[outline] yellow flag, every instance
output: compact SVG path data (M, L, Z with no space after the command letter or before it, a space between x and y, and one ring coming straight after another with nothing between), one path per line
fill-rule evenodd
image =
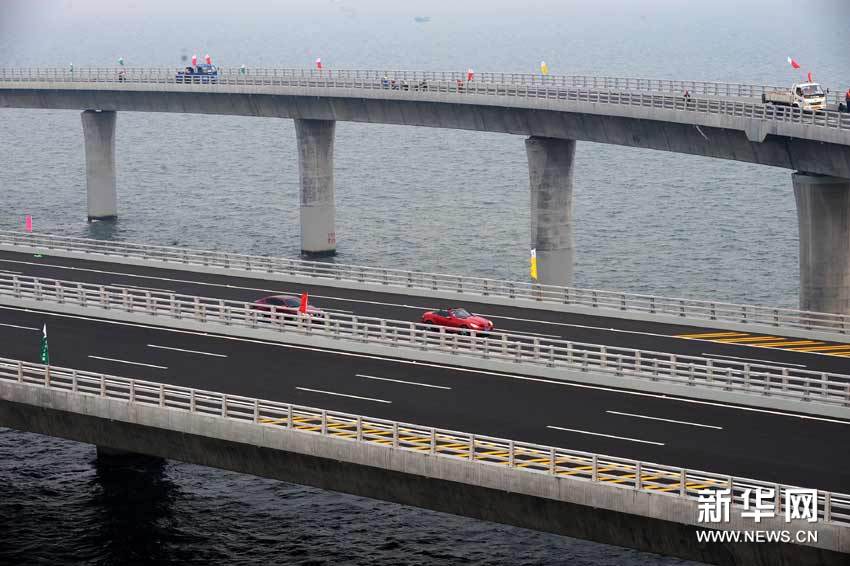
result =
M532 279L536 280L538 279L537 260L536 253L536 249L531 249L530 270L530 275Z
M549 69L548 70L548 65L543 61L541 61L540 66L540 68L542 75L548 75Z

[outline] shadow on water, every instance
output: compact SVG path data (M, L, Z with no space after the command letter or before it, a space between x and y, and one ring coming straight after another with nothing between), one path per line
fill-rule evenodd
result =
M103 221L98 221L88 222L82 227L80 237L108 241L117 239L121 232L119 224L117 220L107 220Z
M91 505L99 511L99 527L93 535L99 539L96 543L101 548L99 564L106 565L157 563L169 562L168 544L174 539L175 520L173 512L173 502L179 494L178 489L165 475L166 462L162 459L133 454L99 454L94 462L95 474L92 483L94 494Z

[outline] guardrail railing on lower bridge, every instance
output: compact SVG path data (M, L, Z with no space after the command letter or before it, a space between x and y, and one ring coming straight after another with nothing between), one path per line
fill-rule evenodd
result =
M772 496L760 500L760 505L772 503L779 513L788 493L798 487L598 454L462 432L216 392L33 363L0 357L0 379L29 386L69 392L76 395L102 397L132 404L153 406L216 418L230 419L307 434L316 434L340 440L428 454L435 456L510 468L520 472L542 474L575 481L585 481L602 484L615 489L626 489L698 501L702 490L728 489L732 504L742 509L749 494L759 489L772 491ZM819 490L817 494L817 519L831 524L850 525L850 495Z
M734 361L724 361L652 351L613 347L500 332L462 334L413 322L356 316L343 313L325 313L320 316L302 315L294 310L229 300L183 295L160 291L55 280L0 273L0 298L42 301L48 311L51 304L75 306L92 310L98 316L107 318L109 310L155 316L164 327L172 319L212 325L211 331L225 332L228 326L274 331L284 336L288 333L353 341L397 348L400 356L402 349L464 355L485 360L506 361L574 371L599 373L634 379L636 387L640 382L659 382L850 407L850 376L838 374Z
M821 331L845 335L850 333L850 316L754 305L748 305L568 287L454 275L299 260L165 246L107 241L0 230L0 245L65 251L82 255L99 254L107 256L148 260L177 264L203 266L291 276L315 278L320 285L322 279L342 281L385 287L388 292L398 288L465 294L472 300L485 302L491 297L534 302L540 305L567 305L622 312L670 316L701 321L719 321Z

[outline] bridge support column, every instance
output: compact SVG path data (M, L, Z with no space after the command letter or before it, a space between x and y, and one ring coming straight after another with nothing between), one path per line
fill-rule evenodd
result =
M574 246L572 215L573 171L576 142L572 140L537 137L530 137L525 140L529 171L531 200L531 247L536 249L538 268L538 283L569 286L573 283L575 253Z
M116 111L106 111L86 110L81 113L85 145L87 189L88 213L88 220L113 220L117 218L116 173L115 160L115 133Z
M335 121L329 120L315 120L295 119L299 156L301 246L302 254L310 256L329 256L336 254L335 215L335 197L333 156Z
M800 310L842 314L850 314L850 179L845 179L797 172L792 175L792 179L797 207L799 228L800 294Z

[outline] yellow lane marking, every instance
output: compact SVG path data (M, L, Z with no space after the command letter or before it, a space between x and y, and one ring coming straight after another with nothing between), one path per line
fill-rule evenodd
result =
M716 338L736 336L747 336L747 333L733 332L716 332L712 333L690 334L678 335L674 337L681 338Z
M830 346L819 346L813 347L809 346L805 347L800 347L788 348L793 351L808 352L833 351L838 350L850 350L850 345L832 345Z
M750 343L764 341L768 341L785 340L784 338L775 336L761 336L751 337L753 336L745 338L733 338L712 340L713 342L722 343Z
M764 343L754 344L755 346L760 347L783 347L799 345L807 345L824 344L823 342L808 340L803 340L799 341L785 341Z

